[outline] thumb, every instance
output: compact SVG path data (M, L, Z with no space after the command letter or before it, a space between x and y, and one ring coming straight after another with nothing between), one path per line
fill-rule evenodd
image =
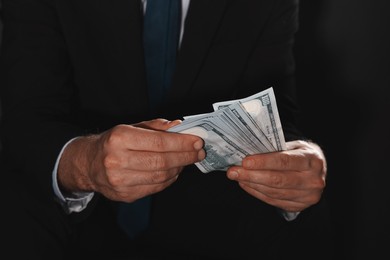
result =
M143 128L154 130L158 130L163 131L168 130L168 129L181 123L182 121L178 119L173 121L170 121L166 119L160 118L156 119L155 119L148 121L144 121L133 125L133 126Z

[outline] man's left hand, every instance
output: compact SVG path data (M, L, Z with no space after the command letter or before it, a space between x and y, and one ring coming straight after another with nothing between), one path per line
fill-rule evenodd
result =
M287 151L276 152L249 156L243 160L242 166L233 166L228 170L227 175L229 179L237 181L244 190L253 196L269 204L289 212L299 212L319 202L326 184L326 177L327 169L326 160L322 150L317 144L311 142L301 141L292 141L286 143Z

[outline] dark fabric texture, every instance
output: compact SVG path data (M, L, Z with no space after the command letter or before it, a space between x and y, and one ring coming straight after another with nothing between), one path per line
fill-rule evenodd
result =
M164 101L165 95L171 86L172 77L175 69L176 59L179 43L181 16L181 0L167 0L163 1L157 0L152 0L147 2L147 6L143 21L143 41L147 83L149 94L152 116L155 112L155 108ZM120 203L118 213L118 222L123 229L130 238L134 238L139 233L145 230L149 224L151 201L151 197L147 196L132 203Z
M322 202L302 213L296 221L286 222L275 208L256 199L245 192L234 182L228 180L223 172L203 174L194 166L185 168L177 182L164 191L153 196L150 227L143 234L123 247L123 234L118 231L112 211L117 205L97 195L89 207L82 213L65 216L57 207L52 188L52 171L59 152L66 141L75 136L99 132L119 124L131 124L150 118L149 109L150 105L143 53L142 32L142 10L139 0L112 1L108 0L3 0L4 33L1 54L0 94L2 98L2 128L3 154L7 170L2 173L23 179L29 188L26 195L17 195L4 223L14 223L14 237L33 226L38 228L17 245L21 248L29 248L31 240L43 247L58 248L59 256L51 256L60 259L69 248L69 238L76 249L71 255L98 254L102 251L137 254L155 259L280 259L287 257L308 259L316 252L316 259L328 257L323 247L327 244L326 208ZM246 97L272 86L274 89L286 139L291 140L303 137L295 121L298 110L295 97L293 44L298 25L298 0L192 0L185 24L185 30L171 86L164 101L156 109L155 117L159 116L172 120L188 115L210 112L214 102ZM24 218L44 220L29 224ZM14 214L18 215L21 221L11 221ZM32 214L23 214L26 207Z

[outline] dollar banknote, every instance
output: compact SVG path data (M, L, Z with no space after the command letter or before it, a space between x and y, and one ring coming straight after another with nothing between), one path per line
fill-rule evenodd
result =
M273 89L272 87L263 91L243 99L237 100L227 101L215 103L213 105L214 110L218 110L225 107L238 103L242 104L245 108L245 112L249 113L252 119L257 123L257 127L262 130L269 140L273 145L277 151L284 150L286 149L283 131L277 107L276 99L274 93Z
M204 114L186 116L181 124L171 128L167 131L173 132L191 134L201 137L205 143L204 148L206 152L206 158L195 165L204 173L220 170L225 171L232 165L241 165L242 160L249 155L285 150L286 146L281 122L280 120L273 88L271 87L263 91L243 99L224 101L212 104L214 111Z

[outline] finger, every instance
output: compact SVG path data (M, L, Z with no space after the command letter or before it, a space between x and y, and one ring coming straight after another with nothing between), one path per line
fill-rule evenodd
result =
M132 172L131 174L131 178L128 178L129 174L130 173L124 173L124 177L125 177L123 182L119 189L127 189L127 188L132 186L147 185L152 185L163 184L170 181L170 180L175 179L177 178L183 168L181 166L180 168L176 168L165 171L143 172Z
M173 168L189 165L202 160L205 158L206 154L204 150L197 151L183 152L166 152L162 153L158 152L150 152L138 151L126 150L124 151L118 151L114 154L107 155L104 159L104 167L107 169L105 170L114 172L119 170L140 171L158 171L167 170Z
M112 145L114 147L125 144L127 149L145 151L166 152L170 151L174 152L191 151L203 149L203 140L199 137L192 135L165 132L163 131L158 131L136 127L129 125L121 125L114 128L108 141L108 145Z
M199 151L183 152L168 152L162 153L150 152L128 151L125 157L122 157L124 161L122 162L122 166L128 170L143 171L160 171L167 170L173 168L180 167L192 164L200 161L204 159L206 155L204 149Z
M304 203L286 200L282 200L271 198L264 194L244 184L240 184L240 185L246 192L268 204L273 206L284 210L290 212L299 212L305 209L310 206Z
M261 154L254 155L246 157L242 162L242 166L247 169L252 170L260 169L263 170L273 170L284 171L288 170L293 171L302 171L309 170L311 166L312 161L310 160L312 159L307 153L302 150L290 150L288 151L276 152Z
M141 185L149 185L162 184L177 177L184 167L178 167L164 171L156 171L152 172L144 171L134 171L120 170L113 172L108 171L105 176L100 176L100 178L96 180L96 186L100 187L113 190L117 191L121 191L126 190L131 187L135 187Z
M133 125L134 126L149 129L154 130L158 130L165 131L172 127L177 125L181 123L182 121L178 119L173 121L171 121L161 118L157 118L159 119L156 119L148 121L144 121Z
M172 127L176 126L182 123L182 120L178 119L171 121L171 123L169 125L167 129L163 129L166 130L167 130Z
M267 186L252 183L240 182L242 186L248 187L261 193L272 199L279 200L291 201L299 203L308 204L313 204L317 202L319 197L321 193L311 190L306 190L284 189L279 189L271 188Z
M133 202L136 200L144 197L150 195L157 193L165 189L171 185L176 181L178 176L176 176L164 182L156 184L140 185L134 186L122 187L119 189L114 189L110 186L104 186L100 192L105 196L110 199L116 201L129 202Z
M239 182L254 183L263 185L271 188L282 189L309 189L308 185L312 185L308 180L308 175L304 172L283 172L264 170L260 171L256 171L246 170L240 167L233 167L228 170L227 175L229 179L234 180Z

